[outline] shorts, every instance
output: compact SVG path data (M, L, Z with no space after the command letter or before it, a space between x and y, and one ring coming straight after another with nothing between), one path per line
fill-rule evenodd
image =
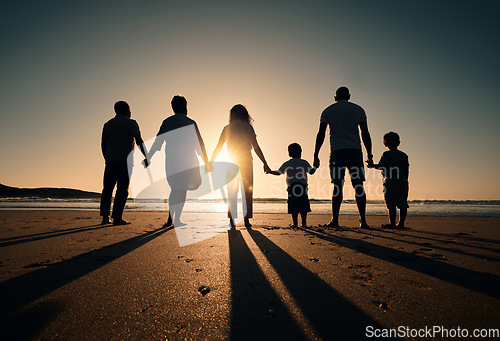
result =
M409 189L409 185L407 181L404 182L392 183L388 184L384 184L384 196L387 208L389 209L398 207L399 208L409 208L407 200Z
M330 172L332 183L339 180L344 180L345 174L345 169L348 168L352 183L353 182L361 182L365 181L364 167L363 160L363 155L361 149L341 149L332 151L330 158Z
M296 182L297 183L290 184L287 189L288 195L288 213L291 214L304 213L311 212L309 199L308 196L308 191L307 184Z

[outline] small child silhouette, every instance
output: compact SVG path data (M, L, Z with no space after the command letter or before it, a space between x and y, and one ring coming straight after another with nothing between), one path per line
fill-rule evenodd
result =
M301 159L302 147L297 143L293 143L288 146L288 152L291 159L282 164L280 168L276 171L271 171L267 174L280 175L286 173L287 178L286 178L288 197L288 213L292 215L293 225L294 229L298 227L298 214L300 213L302 221L302 227L307 227L307 212L311 212L307 189L307 173L313 175L317 169L313 167L305 160Z
M383 142L388 149L383 154L378 164L373 164L373 162L368 162L368 167L382 170L383 174L384 194L385 201L389 212L389 216L390 224L383 224L382 227L389 228L394 228L405 229L404 223L406 218L408 205L407 200L409 188L408 180L409 172L409 163L407 154L399 150L400 138L398 134L394 132L390 132L384 135ZM400 210L399 222L396 226L396 211L398 207Z

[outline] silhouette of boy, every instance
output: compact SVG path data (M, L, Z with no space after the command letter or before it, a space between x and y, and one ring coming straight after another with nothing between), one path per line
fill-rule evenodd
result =
M298 143L293 143L288 146L288 152L291 159L282 164L280 168L276 171L270 171L269 174L278 175L286 174L286 178L288 197L288 213L292 215L293 227L298 228L298 214L300 213L302 221L302 227L307 227L307 213L311 212L307 189L307 173L314 174L317 168L312 167L307 161L301 158L302 148Z
M102 132L101 149L106 163L104 175L100 206L100 214L102 217L102 225L110 223L109 217L111 206L111 201L112 195L115 185L117 186L112 212L113 225L125 225L130 223L122 219L122 216L128 195L128 188L130 179L127 164L127 158L129 154L134 148L134 139L141 151L146 157L146 152L137 122L131 118L131 112L130 107L126 101L117 101L114 106L116 116L104 124ZM148 165L146 159L144 164Z
M405 229L404 225L407 214L408 205L407 200L409 188L408 180L409 172L409 163L407 154L399 150L400 138L398 134L394 132L390 132L384 135L383 140L384 145L389 149L383 153L378 165L368 161L368 167L382 170L383 174L384 194L385 200L389 213L390 224L385 224L381 227ZM399 223L396 226L396 208L400 209Z

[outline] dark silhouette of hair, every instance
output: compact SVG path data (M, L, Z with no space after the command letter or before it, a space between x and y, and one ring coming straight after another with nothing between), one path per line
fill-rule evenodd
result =
M301 146L297 143L293 143L288 146L288 152L290 157L293 157L298 158L301 156L302 150Z
M345 99L349 99L350 97L349 89L347 87L343 86L341 87L339 87L336 91L336 98L339 100Z
M187 101L184 97L179 95L176 95L172 98L171 105L174 112L175 113L187 114Z
M117 115L122 115L126 116L128 115L130 111L130 107L128 103L124 101L119 101L114 104L114 110Z
M400 138L398 134L392 131L384 135L383 139L384 143L384 145L390 148L394 148L400 145Z
M230 123L234 121L238 120L250 123L251 124L253 120L244 105L238 104L234 106L233 106L230 111L229 120Z

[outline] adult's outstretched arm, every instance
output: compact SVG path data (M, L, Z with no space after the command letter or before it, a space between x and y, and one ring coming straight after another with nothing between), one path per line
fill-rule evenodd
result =
M206 150L205 145L200 132L197 125L195 125L195 128L199 142L202 154L202 157L204 161L205 165L205 170L207 173L211 171L212 170L212 166L211 168L210 164Z
M140 150L144 156L145 157L144 162L146 167L149 165L147 153L147 150L144 144L144 142L140 134L136 136L135 135L135 140Z
M256 136L254 136L251 138L251 142L253 147L256 154L263 163L264 168L264 172L267 173L271 172L271 170L267 163L267 162L261 149L257 141Z
M362 140L367 152L368 161L369 160L373 160L372 149L372 143L370 134L368 128L367 121L366 121L359 123L359 128L360 126Z
M327 125L326 123L320 123L320 124L316 138L313 167L317 168L320 166L319 153L322 146L323 145L326 133Z
M224 131L224 129L220 136L218 143L212 154L212 156L210 160L210 165L216 159L220 152L223 146L226 141L226 137Z

